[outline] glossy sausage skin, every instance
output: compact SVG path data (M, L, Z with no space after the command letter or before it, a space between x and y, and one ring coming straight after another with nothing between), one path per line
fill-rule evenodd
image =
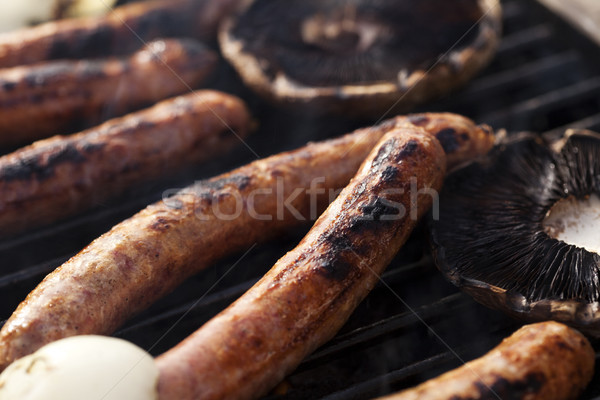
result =
M560 323L550 321L524 326L484 356L409 390L382 398L380 400L444 400L499 399L554 400L565 400L578 398L592 378L594 369L595 353L589 342L581 333Z
M411 125L412 117L397 117L374 127L361 129L342 137L309 145L260 160L185 189L171 198L148 207L131 218L117 225L49 275L27 296L0 331L0 370L16 359L33 352L43 345L58 339L79 334L110 334L126 320L172 290L189 276L207 267L220 258L245 249L320 214L330 202L329 193L345 186L381 137L396 126ZM425 127L431 135L450 129L461 139L459 147L452 146L448 151L452 154L462 154L463 160L481 155L477 152L465 152L464 148L483 149L483 144L474 146L471 141L485 141L489 150L495 138L490 131L477 126L470 120L454 114L424 114L417 117L430 122ZM222 219L216 211L227 216Z
M0 157L0 231L2 235L13 234L33 227L42 226L78 212L116 196L133 185L163 176L184 166L213 157L241 143L240 139L247 135L251 124L249 113L244 103L236 97L215 91L205 90L164 101L150 108L118 118L86 131L71 136L58 136L37 142L10 154Z
M174 95L187 92L204 81L215 68L217 60L216 54L195 40L184 39L180 40L160 40L151 43L127 59L88 60L82 61L59 61L0 70L0 144L20 144L57 134L70 133L80 128L92 126L111 117L118 116Z
M160 400L225 399L252 399L263 394L279 382L299 364L301 360L332 337L342 326L353 311L378 281L379 276L408 237L418 220L432 205L433 197L425 193L426 189L440 191L445 173L445 154L439 142L420 128L404 127L387 133L370 154L355 177L321 216L298 246L281 258L263 278L238 300L173 349L157 358L160 373L158 389Z
M0 68L4 68L36 63L56 59L75 59L125 54L139 47L145 42L161 37L190 37L202 40L212 40L216 34L217 26L221 19L237 5L238 0L152 0L122 5L103 17L65 19L46 23L33 27L0 34Z

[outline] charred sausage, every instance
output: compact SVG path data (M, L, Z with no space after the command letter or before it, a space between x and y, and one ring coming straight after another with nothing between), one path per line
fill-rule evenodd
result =
M128 59L89 60L81 61L59 61L0 70L0 144L26 143L55 134L70 133L78 129L95 125L101 121L156 102L165 98L188 91L200 83L213 71L217 61L216 54L198 42L187 40L162 40L153 42Z
M381 400L415 400L490 399L565 400L578 398L592 378L594 369L595 353L589 342L581 333L560 323L550 321L524 326L484 356L409 390L381 398Z
M472 121L454 114L425 114L411 117L399 117L372 128L361 129L342 137L318 143L256 161L240 168L184 189L171 198L150 206L116 226L46 277L26 298L0 330L0 370L16 359L33 352L46 343L69 336L92 333L110 334L127 319L171 291L186 278L210 265L218 259L276 235L280 231L302 223L306 219L319 214L329 203L329 192L345 186L373 147L386 132L416 120L432 135L452 131L456 137L447 150L449 154L456 155L454 163L478 156L478 151L492 147L494 136L488 128L475 126Z
M444 151L437 140L420 128L404 127L387 133L370 154L355 177L321 216L297 247L282 257L261 280L239 299L174 348L156 359L159 372L158 392L160 400L225 399L252 399L264 394L291 372L306 356L328 340L339 330L356 307L374 286L379 276L408 237L418 220L431 207L433 197L423 192L428 189L440 190L444 176L446 164Z
M203 40L212 40L216 34L217 26L220 20L236 6L238 0L153 0L124 5L103 17L66 19L42 24L35 27L18 30L0 35L0 68L12 67L20 65L31 64L46 60L84 58L124 54L134 50L146 41L161 37L178 37L185 36Z
M12 234L34 227L44 225L73 214L113 197L134 184L153 179L195 162L202 161L231 148L247 135L251 123L248 111L244 103L236 97L215 91L205 90L161 102L150 108L112 120L92 129L71 136L58 136L41 141L0 158L0 235Z

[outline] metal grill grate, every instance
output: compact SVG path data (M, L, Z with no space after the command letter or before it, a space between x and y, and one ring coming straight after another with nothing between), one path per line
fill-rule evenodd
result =
M382 281L359 307L338 336L307 359L269 398L274 399L362 399L414 385L484 353L517 328L519 323L479 305L446 282L437 272L428 253L423 227L415 233L383 276ZM567 126L600 130L600 49L532 1L513 0L504 2L504 38L496 59L485 72L453 97L423 107L421 111L452 111L509 131L557 132ZM1 270L0 275L0 319L5 320L24 297L48 273L113 225L160 197L163 189L183 186L193 180L210 176L253 159L246 150L240 149L228 159L186 172L175 178L155 183L64 223L0 243ZM158 354L174 345L244 292L286 251L292 248L306 231L307 227L253 249L231 273L227 273L239 254L192 278L174 293L134 319L116 334ZM261 125L260 131L251 139L250 145L262 156L299 146L307 142L344 133L364 124L341 119L300 116L292 112L274 111L243 89L231 70L224 65L213 86L238 94L247 99ZM598 373L583 399L600 395L600 377Z

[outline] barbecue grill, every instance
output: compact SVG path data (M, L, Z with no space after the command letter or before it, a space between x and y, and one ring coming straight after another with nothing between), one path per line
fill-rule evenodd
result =
M519 322L480 305L445 281L434 265L428 249L426 227L421 225L385 272L377 286L359 307L336 337L309 357L269 395L268 399L363 399L385 394L415 385L483 354L520 326ZM427 105L416 111L447 111L459 113L497 129L505 128L509 134L525 130L552 135L571 127L600 130L600 42L595 42L558 15L533 0L504 1L504 33L501 45L493 63L465 88L448 98ZM115 224L162 197L164 193L268 155L300 146L309 141L333 137L373 123L336 117L309 116L293 110L273 109L244 88L232 69L224 63L210 85L246 99L260 125L247 146L241 145L228 157L186 170L176 176L133 189L111 203L99 204L91 211L55 225L0 242L1 269L0 274L0 321L5 321L16 307L44 276ZM116 334L158 355L180 341L242 294L287 251L293 248L308 229L307 225L267 243L253 246L190 279L176 291L133 319ZM582 399L600 398L600 372L600 368Z

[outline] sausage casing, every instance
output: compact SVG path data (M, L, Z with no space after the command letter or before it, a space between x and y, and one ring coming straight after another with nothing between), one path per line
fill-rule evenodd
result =
M45 344L62 338L79 334L110 334L126 320L172 290L188 277L233 252L241 251L282 231L303 223L314 214L315 218L330 202L329 193L345 186L381 137L396 126L411 124L410 120L416 118L432 136L451 129L457 138L447 150L450 154L462 154L462 161L481 154L463 149L490 149L494 140L491 131L476 126L471 120L454 114L424 114L417 116L396 118L374 127L361 129L342 137L310 145L253 162L245 166L182 190L173 197L150 206L116 226L50 274L27 296L0 331L0 369L4 369L13 360L33 352ZM473 145L471 141L483 141L487 144Z
M550 321L524 326L502 342L502 343L482 357L409 390L381 398L381 400L416 400L487 399L568 400L578 398L592 378L594 369L595 353L589 342L581 333L560 323Z
M0 232L4 235L13 234L34 227L42 226L78 212L116 196L136 184L163 176L184 166L207 159L232 148L249 132L251 122L249 113L244 103L236 97L212 90L204 90L164 101L150 108L118 118L86 131L68 136L58 136L40 141L0 158Z
M444 151L437 140L420 128L405 127L389 132L373 150L355 177L321 216L297 247L282 257L262 279L238 300L173 349L157 358L159 370L159 396L160 400L223 399L247 399L259 397L280 381L299 364L301 360L333 336L377 282L380 275L409 235L420 217L431 207L434 198L424 191L440 189L445 173L446 164Z
M217 26L221 19L237 5L238 0L152 0L127 4L116 8L109 14L98 17L65 19L46 23L33 27L0 34L0 69L55 59L75 59L125 54L139 47L142 43L161 37L190 37L202 40L212 40L216 34Z
M20 144L57 134L70 133L81 128L95 125L103 120L146 106L171 96L187 92L207 78L216 65L217 57L215 53L200 43L190 39L172 40L153 41L128 59L86 60L78 61L59 61L0 70L0 144Z

